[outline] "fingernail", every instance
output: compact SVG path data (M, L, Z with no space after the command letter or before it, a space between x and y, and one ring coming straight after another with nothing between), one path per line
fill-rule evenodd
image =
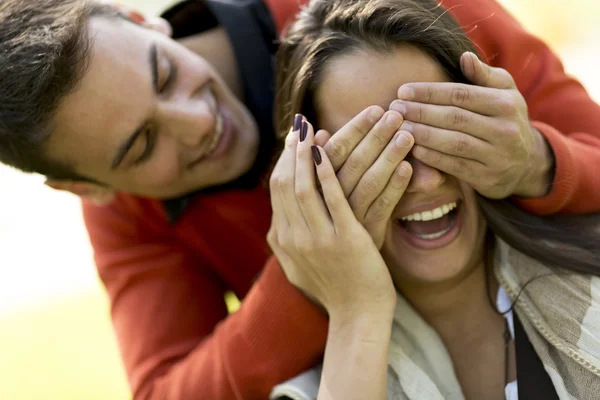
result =
M311 148L314 161L317 164L315 165L320 165L322 161L321 155L319 150L317 146L313 145L312 144Z
M389 127L396 128L400 125L402 121L401 117L397 115L398 114L392 112L388 112L385 118L386 123Z
M398 93L398 97L403 99L408 100L412 99L414 95L414 91L413 88L407 86L403 86L399 89Z
M300 141L301 142L302 142L306 139L308 128L308 124L306 121L302 121L300 133L299 137Z
M409 145L410 143L410 139L407 133L399 133L398 137L396 139L396 144L400 147L405 147Z
M296 131L300 130L302 121L303 121L303 116L300 114L296 114L294 118L293 125L293 131Z
M394 101L390 106L390 110L393 110L398 112L403 115L406 113L406 108L404 104L402 102L398 101Z
M368 117L371 123L374 123L378 121L383 115L384 111L379 107L372 107L368 114Z
M413 124L407 121L404 121L400 128L400 129L408 132L413 133Z
M408 168L404 165L400 165L398 172L400 176L405 177L409 176L410 172Z

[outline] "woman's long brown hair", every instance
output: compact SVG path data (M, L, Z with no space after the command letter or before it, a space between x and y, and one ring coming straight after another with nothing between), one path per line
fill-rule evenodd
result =
M281 135L288 131L295 113L301 113L318 126L318 119L313 102L313 95L320 82L322 70L331 58L359 49L365 49L388 53L403 44L413 45L424 51L441 65L451 80L458 82L467 82L460 68L460 57L466 51L476 52L472 42L450 14L434 0L313 0L301 12L297 21L290 29L281 44L277 60L276 128ZM600 214L581 216L559 216L543 217L532 215L514 205L510 200L493 201L478 195L478 200L489 226L495 234L516 249L547 265L587 274L600 275Z

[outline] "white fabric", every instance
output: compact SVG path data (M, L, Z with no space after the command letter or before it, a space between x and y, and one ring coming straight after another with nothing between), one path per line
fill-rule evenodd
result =
M514 340L514 321L513 312L511 308L512 305L509 297L505 290L500 286L498 291L497 298L497 309L502 312L510 309L510 311L504 314L508 324L512 339ZM508 383L505 388L505 400L518 400L518 388L517 381L515 380Z

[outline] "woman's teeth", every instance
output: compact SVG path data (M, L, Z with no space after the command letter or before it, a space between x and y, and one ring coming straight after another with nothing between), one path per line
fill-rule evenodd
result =
M428 221L437 219L442 217L457 207L457 202L453 202L444 205L440 207L427 211L415 213L401 218L402 221ZM437 233L433 235L439 235Z
M429 240L433 240L438 238L444 235L451 230L454 225L453 221L446 229L435 233L429 234L418 234L414 233L416 236L422 239Z
M223 134L223 118L222 116L219 112L216 117L215 128L211 142L209 147L207 151L207 155L209 155L215 150L219 143Z

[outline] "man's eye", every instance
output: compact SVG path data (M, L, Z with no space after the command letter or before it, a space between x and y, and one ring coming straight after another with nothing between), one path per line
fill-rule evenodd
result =
M160 67L161 75L161 82L159 85L159 93L162 93L168 90L174 79L175 69L174 65L171 60L165 57L161 61L161 69Z
M137 158L134 164L137 165L141 164L146 161L151 157L155 142L154 128L153 130L150 126L145 128L143 133L139 136L138 142L142 142L143 148L141 155Z

